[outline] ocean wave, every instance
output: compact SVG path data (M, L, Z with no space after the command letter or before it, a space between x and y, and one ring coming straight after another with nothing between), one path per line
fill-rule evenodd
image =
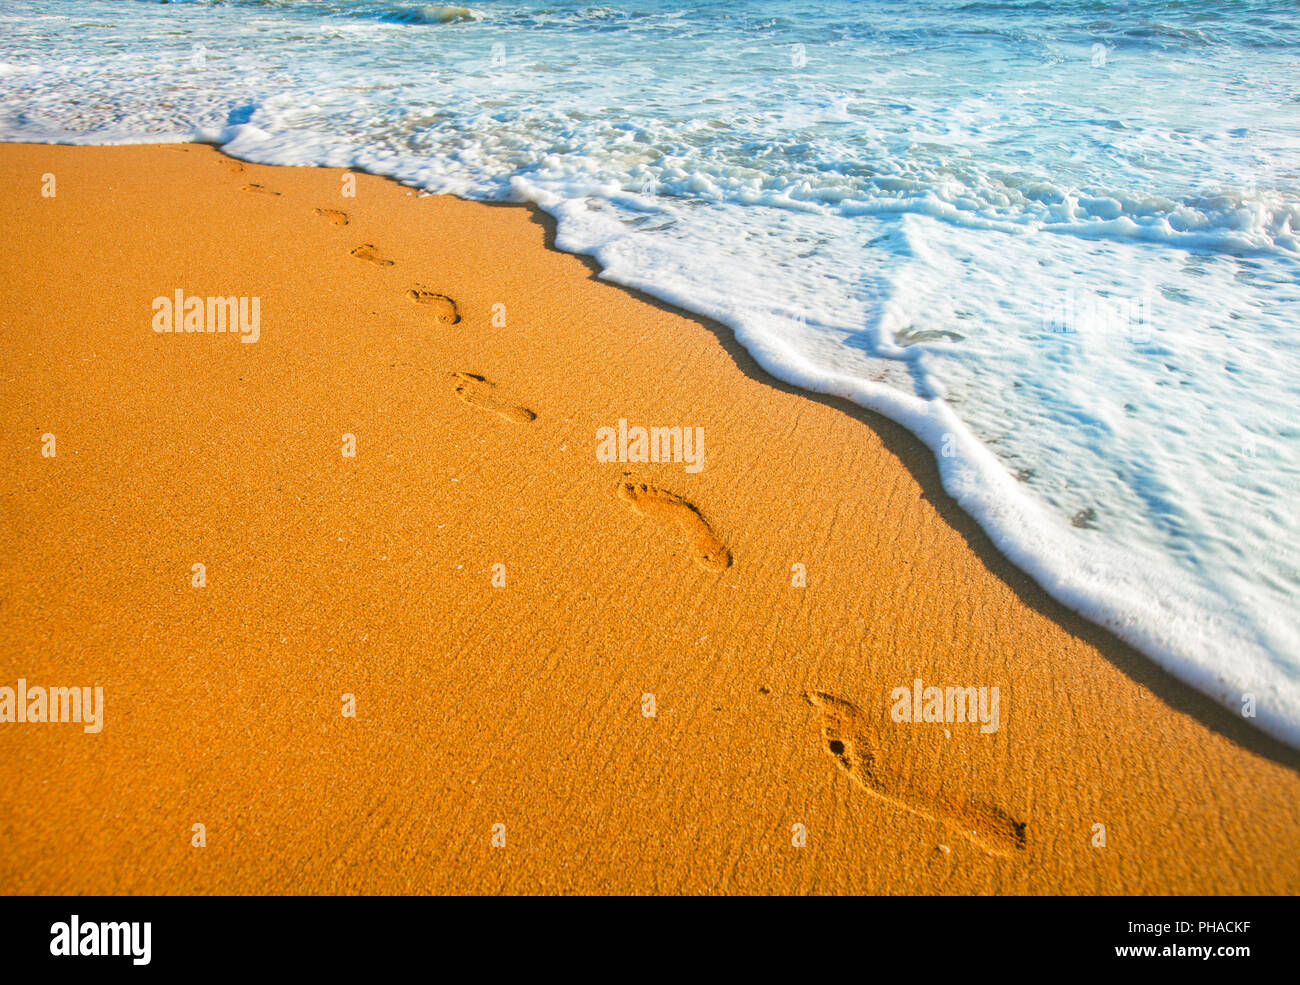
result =
M376 15L400 23L423 24L447 24L481 19L482 15L465 6L429 4L413 8L395 7L390 9L388 5L382 5Z
M161 0L168 4L217 7L224 6L241 6L269 8L304 16L341 16L374 19L404 24L425 25L453 24L483 19L483 13L466 6L450 4L419 4L373 0Z

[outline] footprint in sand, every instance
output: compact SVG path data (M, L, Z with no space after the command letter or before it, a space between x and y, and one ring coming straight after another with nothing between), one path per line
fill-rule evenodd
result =
M880 754L882 736L879 729L852 703L821 692L807 692L806 701L821 712L825 749L854 783L874 796L924 819L942 823L991 854L1008 856L1026 847L1026 825L997 807L970 798L944 785L941 777L931 780L928 788L923 785L926 778L910 783L889 770L888 764L881 761Z
M230 174L240 174L244 172L245 168L242 162L228 158L221 158L216 162Z
M624 482L618 487L618 496L638 513L675 526L686 536L697 564L711 571L723 571L732 564L732 555L694 505L676 494L642 483Z
M454 300L447 296L421 287L417 287L407 291L407 298L416 303L431 307L436 318L445 324L453 325L459 322L460 318L457 306Z
M272 190L260 184L251 183L243 186L242 191L263 194L277 196L281 193Z
M340 226L346 226L349 222L349 215L343 211L331 209L315 208L315 214L324 218L333 224Z
M364 244L353 249L350 253L354 257L365 260L380 266L393 266L395 262L377 253L375 245L370 244Z
M474 374L457 372L450 375L455 382L455 392L461 400L468 404L489 410L511 421L518 423L527 423L535 420L537 415L531 410L521 406L512 404L495 395L496 386L480 376Z

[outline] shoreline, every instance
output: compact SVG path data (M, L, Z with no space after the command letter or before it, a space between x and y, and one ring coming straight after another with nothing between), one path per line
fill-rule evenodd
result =
M357 174L357 199L339 199L339 169L253 166L198 144L97 146L2 145L12 239L31 246L5 259L6 323L22 342L5 354L7 445L4 581L16 638L0 677L81 684L115 673L129 713L114 737L114 685L107 688L102 747L3 728L14 850L0 871L4 892L286 892L296 862L311 891L1294 892L1300 885L1297 755L1052 598L1009 560L942 489L933 457L913 434L851 402L786 385L761 368L725 327L599 278L596 260L554 250L555 221L533 206L422 196L389 180ZM212 811L229 839L195 871L187 838L105 881L95 863L152 827L111 790L98 795L125 823L81 831L65 795L40 791L33 776L75 778L78 769L121 783L176 820ZM993 733L890 723L888 694L917 680L938 686L1001 686L1004 720ZM150 333L148 299L174 292L263 298L258 342ZM707 460L698 475L675 463L598 462L595 432L618 422L704 428ZM247 680L270 688L261 736L233 742L218 725L248 715ZM193 511L161 516L155 533L120 492ZM516 857L485 851L494 823L522 829ZM221 558L197 597L184 558L203 552ZM432 681L438 727L403 701ZM428 872L410 845L445 846L453 859ZM370 867L351 848L358 834L394 856ZM350 791L341 778L369 767L391 783ZM100 367L103 352L139 386L123 393ZM709 535L725 546L732 564L698 563ZM254 406L288 434L278 458L265 443L266 423ZM160 749L162 776L142 772L132 754ZM445 804L391 758L425 767ZM41 461L38 437L62 430L58 458ZM192 734L175 734L169 707L199 717ZM114 592L77 569L75 560L115 574ZM108 294L77 292L64 260ZM341 719L339 693L354 693L364 713ZM233 765L228 788L202 770L221 760ZM58 197L38 197L42 173L59 174ZM336 445L345 432L357 436L353 470ZM1093 824L1118 832L1108 848L1092 847ZM50 867L58 853L79 859L81 875ZM297 720L310 721L312 742L293 749ZM306 661L307 678L286 677L283 660ZM181 679L164 654L174 653L197 676ZM972 840L959 833L968 822L995 833ZM795 823L811 832L804 847L789 845Z

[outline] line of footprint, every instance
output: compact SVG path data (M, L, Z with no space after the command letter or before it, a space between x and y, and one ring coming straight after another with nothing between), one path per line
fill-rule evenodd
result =
M975 800L963 799L941 790L928 795L929 807L918 806L898 785L890 772L878 768L878 755L871 725L854 704L824 692L807 692L806 701L821 713L825 749L855 785L877 798L924 819L944 825L987 852L1004 857L1026 848L1027 826L999 808ZM679 530L691 546L695 562L707 571L720 572L732 565L731 553L695 505L676 494L649 484L622 480L617 488L617 497L637 513ZM465 403L492 412L513 423L526 424L537 420L536 412L498 396L496 384L475 373L455 372L450 374L455 395ZM406 292L410 301L431 307L438 321L452 326L461 320L457 305L449 296L418 286ZM383 255L373 244L363 244L350 251L351 256L382 267L395 266L395 261ZM349 215L341 210L317 208L315 214L340 227L350 224ZM280 194L259 184L246 184L242 191L272 195ZM225 159L223 163L232 174L243 173L243 164Z
M637 513L665 525L677 528L691 546L693 558L700 567L713 572L723 571L733 563L730 552L695 505L680 496L649 484L624 481L618 487L618 497ZM536 420L537 414L531 409L514 403L498 394L496 384L477 374L455 371L450 376L456 396L467 404L490 411L513 423L526 424ZM431 308L436 319L444 324L453 325L461 321L456 301L446 295L418 285L406 293L411 301ZM397 263L372 244L366 243L351 249L350 256L383 267L392 267ZM337 225L347 225L350 218L342 211L317 208L316 214Z

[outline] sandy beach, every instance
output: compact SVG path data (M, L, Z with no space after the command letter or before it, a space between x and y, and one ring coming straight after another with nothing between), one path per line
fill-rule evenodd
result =
M843 401L807 395L766 375L723 328L601 280L595 263L552 249L552 221L533 207L468 202L337 169L245 165L202 145L88 147L0 145L3 202L0 533L1 686L103 687L101 730L33 720L0 725L0 891L7 893L591 893L1294 894L1300 891L1300 757L1058 604L1009 563L942 490L930 452L901 428ZM256 332L156 331L179 291L184 298L256 298ZM637 461L638 428L677 428L697 460ZM983 719L925 721L929 687L980 694Z

